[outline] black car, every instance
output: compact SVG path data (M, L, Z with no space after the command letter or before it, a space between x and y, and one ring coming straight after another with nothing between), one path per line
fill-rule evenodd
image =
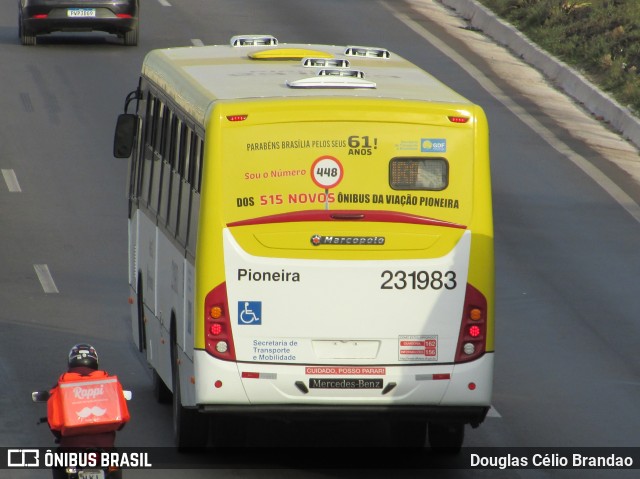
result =
M36 35L62 31L101 31L117 35L123 39L125 45L133 46L138 44L138 24L139 0L18 0L19 10L19 36L23 45L36 45Z

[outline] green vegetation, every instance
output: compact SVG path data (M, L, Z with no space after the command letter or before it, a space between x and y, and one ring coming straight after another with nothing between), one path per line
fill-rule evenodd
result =
M502 18L508 21L542 48L581 72L622 104L627 106L636 114L640 114L640 0L478 0Z

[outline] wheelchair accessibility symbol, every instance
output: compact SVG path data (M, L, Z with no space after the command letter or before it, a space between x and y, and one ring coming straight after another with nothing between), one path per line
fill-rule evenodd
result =
M261 325L262 311L262 305L261 301L238 301L238 324Z

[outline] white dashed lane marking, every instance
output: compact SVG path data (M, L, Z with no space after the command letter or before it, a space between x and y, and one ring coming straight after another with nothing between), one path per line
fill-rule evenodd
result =
M498 411L497 411L492 405L487 414L487 417L496 418L500 418L502 417Z
M11 192L22 192L16 176L14 170L10 169L2 169L2 174L8 189Z
M45 293L59 293L55 283L47 265L45 264L35 264L34 267L39 280Z

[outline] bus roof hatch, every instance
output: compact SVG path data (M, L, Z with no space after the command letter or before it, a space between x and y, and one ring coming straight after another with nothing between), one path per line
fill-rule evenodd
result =
M256 46L271 45L273 46L278 45L278 40L274 36L270 35L235 35L230 40L230 45L234 47L243 47Z

